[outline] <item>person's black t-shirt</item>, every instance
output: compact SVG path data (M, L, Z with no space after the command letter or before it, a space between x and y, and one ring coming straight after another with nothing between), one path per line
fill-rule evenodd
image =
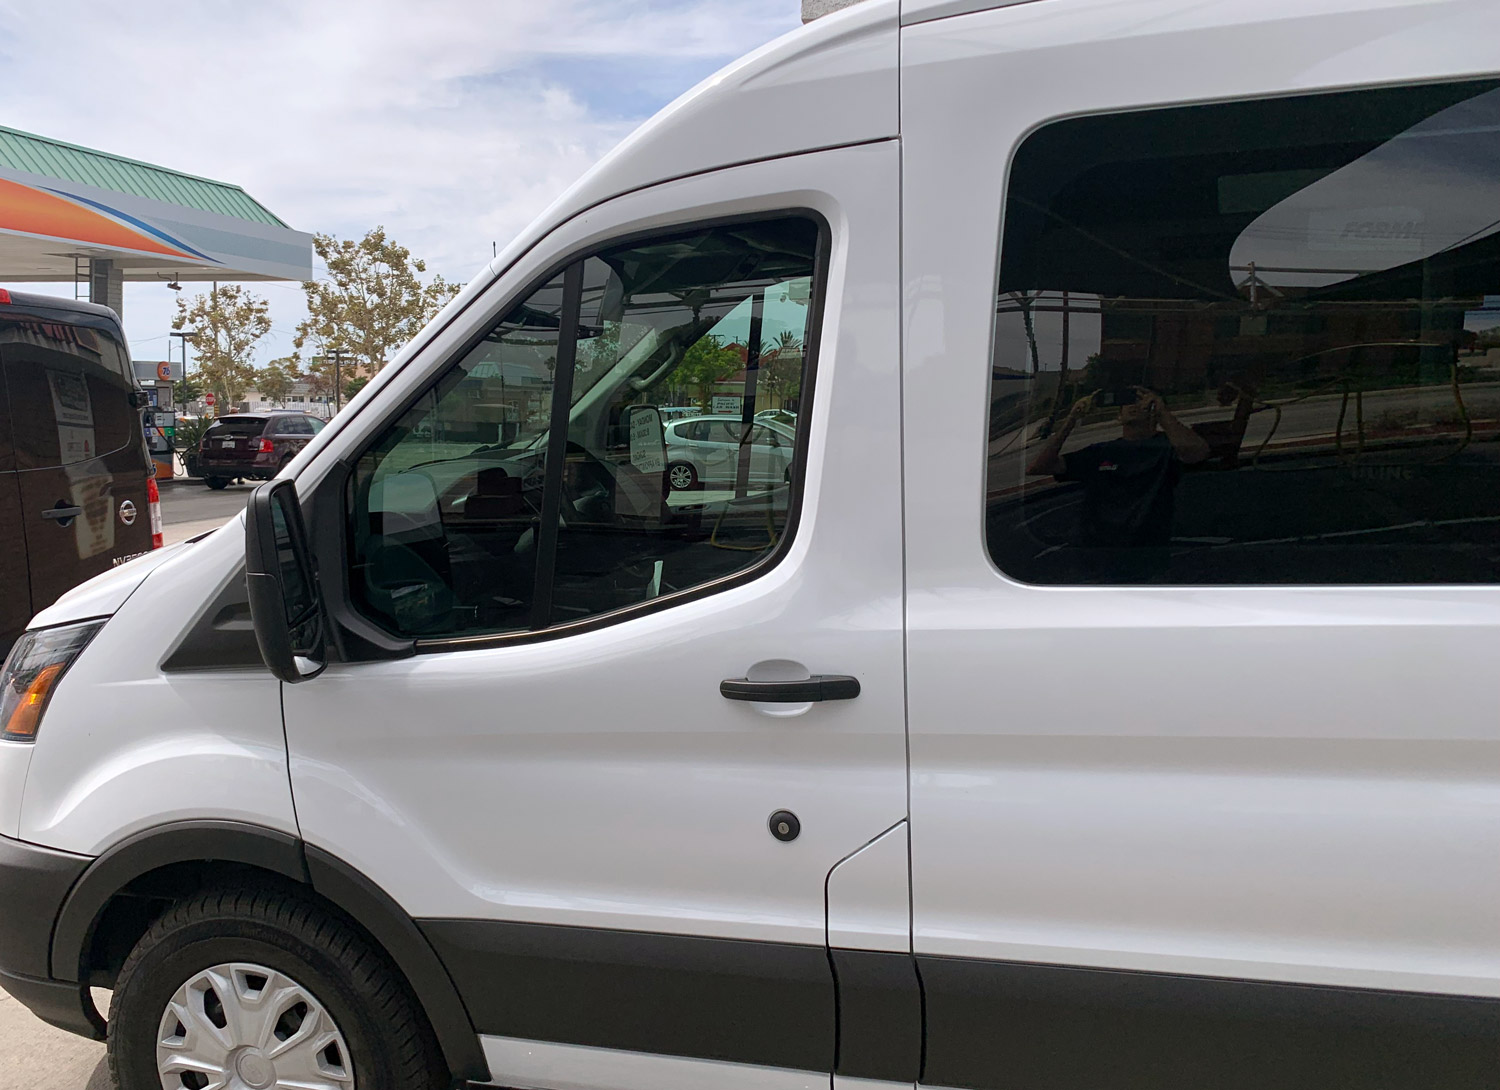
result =
M1056 480L1080 482L1084 492L1077 545L1110 548L1167 545L1170 540L1173 517L1173 495L1180 473L1180 465L1169 439L1162 433L1145 440L1119 438L1099 443L1063 455L1065 470Z

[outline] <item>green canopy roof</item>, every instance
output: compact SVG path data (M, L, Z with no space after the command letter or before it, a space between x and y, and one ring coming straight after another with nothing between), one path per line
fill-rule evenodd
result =
M0 167L48 177L258 223L281 227L288 226L237 186L208 179L0 126Z

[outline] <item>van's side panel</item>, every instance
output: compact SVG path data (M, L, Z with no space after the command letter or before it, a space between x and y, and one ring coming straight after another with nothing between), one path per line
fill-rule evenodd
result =
M1485 0L1432 3L1277 0L1256 4L1048 0L908 27L903 31L904 387L914 941L928 1000L927 1085L1303 1086L1324 1076L1347 1085L1470 1085L1500 1077L1500 931L1500 696L1492 667L1500 641L1500 595L1495 588L1033 587L1000 575L985 551L986 442L999 235L1010 155L1033 128L1054 118L1162 105L1492 73L1500 9Z
M511 638L438 648L400 660L333 664L313 682L285 689L284 707L299 822L306 841L349 861L415 917L449 968L485 1041L496 1082L536 1085L535 1057L548 1057L549 1086L592 1086L599 1062L642 1068L660 1086L664 1069L699 1079L705 1060L737 1065L722 1075L739 1085L782 1086L828 1075L834 1060L836 1001L826 946L825 880L833 866L904 818L906 781L900 592L897 145L884 141L732 168L629 194L562 225L484 299L454 340L473 335L529 292L550 267L623 238L650 237L713 221L808 211L828 225L827 282L810 395L799 403L807 461L799 516L784 557L741 583L541 641ZM724 699L719 683L775 661L860 678L859 698L779 708ZM334 456L354 459L382 425L369 410L349 422L349 444L315 453L297 485L312 491ZM454 364L453 344L440 341L392 381L413 394ZM783 843L767 821L780 808L798 816L801 834ZM855 925L845 944L880 944Z
M88 578L110 569L119 559L151 550L151 534L147 495L148 466L140 415L129 399L135 387L125 346L112 329L71 325L42 313L4 322L0 366L12 405L26 407L12 414L17 474L21 496L21 522L28 547L32 605L39 610ZM59 510L80 510L73 518L58 517Z

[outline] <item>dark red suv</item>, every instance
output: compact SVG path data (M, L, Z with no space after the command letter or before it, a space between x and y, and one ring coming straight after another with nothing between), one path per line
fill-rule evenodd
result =
M307 443L324 426L325 421L311 415L294 411L273 411L230 415L217 420L201 438L198 453L198 469L206 485L212 489L221 489L234 480L265 480L274 477Z

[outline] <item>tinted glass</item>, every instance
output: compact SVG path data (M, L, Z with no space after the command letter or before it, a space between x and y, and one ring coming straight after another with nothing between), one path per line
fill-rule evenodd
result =
M772 553L786 532L795 482L795 432L775 448L745 442L755 411L799 404L818 231L808 220L792 219L691 232L604 251L572 267L514 308L359 460L350 495L353 589L360 609L390 631L409 636L444 637L545 628L657 599L744 570ZM719 423L725 447L701 457L668 444L662 408L735 413ZM571 309L565 305L567 275L574 277Z
M366 613L390 630L407 636L448 635L511 630L531 626L545 453L562 310L561 276L515 307L360 459L351 487L353 588Z
M276 429L279 434L290 435L312 435L314 430L309 419L304 417L290 417L278 421Z
M584 263L583 314L575 373L551 623L562 623L692 588L750 567L777 547L788 522L795 441L776 451L749 443L755 411L797 402L803 379L803 349L810 323L810 288L819 233L809 220L787 220L718 228L608 251ZM718 448L687 450L665 445L659 407L687 402L735 415L701 423Z
M1500 96L1494 83L1467 83L1166 110L1061 122L1034 133L1017 152L1006 202L989 413L987 536L992 559L1008 574L1035 583L1485 583L1500 580Z
M219 418L204 435L219 438L239 436L259 436L267 430L267 419L263 417L242 415Z
M135 388L123 348L108 332L35 318L16 318L0 322L0 354L13 407L12 424L18 468L47 468L82 463L144 440L139 411L129 402Z

